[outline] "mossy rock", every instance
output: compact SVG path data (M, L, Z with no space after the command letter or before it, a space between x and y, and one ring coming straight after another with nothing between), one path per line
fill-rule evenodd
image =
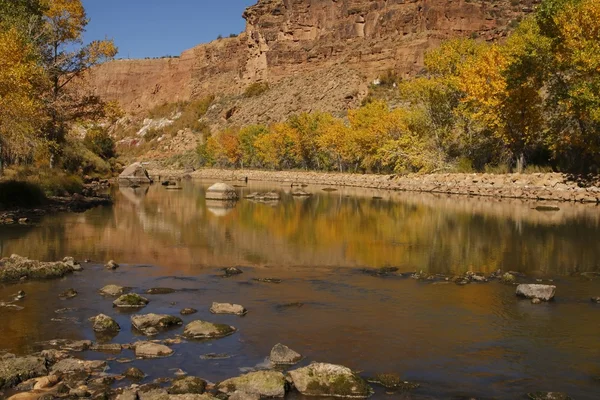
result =
M133 293L130 293L122 295L113 302L113 306L120 308L138 308L145 307L149 302L149 300L137 294Z
M512 284L516 283L516 276L510 273L505 273L501 278L501 282L505 284Z
M226 394L232 394L237 391L243 392L253 395L258 395L262 397L284 397L287 385L285 377L281 372L275 371L257 371L226 380L217 385L217 390Z
M326 396L350 398L367 398L373 393L372 389L367 382L346 367L338 365L322 363L314 363L306 367L291 371L289 373L295 386L301 394L308 396Z
M15 386L21 382L32 378L49 375L46 366L46 361L44 358L30 357L22 357L20 358L7 358L0 360L0 389L7 389Z
M184 330L184 336L190 339L209 339L225 337L236 332L236 328L235 327L224 324L213 323L205 321L197 320L189 323Z
M160 329L162 330L177 326L184 324L183 323L182 319L178 317L164 314L158 314L150 313L152 314L139 315L135 315L131 317L132 326L136 329L142 332L145 332L151 328L156 329Z
M168 390L168 394L203 394L206 389L206 381L198 377L186 376L174 380L171 386Z
M120 330L120 326L118 324L115 320L108 316L103 314L99 314L99 315L93 318L93 327L94 331L99 332L117 332Z
M399 375L392 373L377 374L374 378L368 381L379 384L387 389L391 389L403 391L413 390L419 388L420 384L403 380Z
M22 278L40 280L53 279L60 278L74 271L74 267L72 263L56 262L42 262L15 255L0 260L0 282L15 282L21 280Z

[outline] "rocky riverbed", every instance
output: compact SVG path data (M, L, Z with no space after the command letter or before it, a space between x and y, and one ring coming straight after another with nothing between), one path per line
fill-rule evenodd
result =
M250 369L240 369L244 373L219 381L212 381L202 375L202 369L160 368L151 368L150 376L143 370L153 362L174 366L168 359L180 359L182 350L190 354L232 335L240 335L236 326L216 322L216 315L206 321L182 310L182 316L190 315L185 321L174 313L160 314L144 311L154 303L168 301L168 297L186 290L166 287L132 288L113 283L108 285L90 284L84 275L89 274L97 281L98 274L108 275L108 281L118 271L94 264L84 268L70 256L59 262L41 262L14 255L0 260L0 282L21 282L35 280L73 279L75 288L67 290L74 296L57 296L75 306L79 296L94 296L99 302L114 303L112 312L96 314L81 322L83 331L95 331L95 340L84 339L78 340L57 338L36 344L37 351L19 355L3 353L0 359L0 389L6 398L13 400L38 400L90 398L95 399L186 400L281 398L298 394L311 397L366 398L378 393L403 393L404 398L433 398L419 396L419 391L425 383L409 380L396 371L368 375L339 364L316 361L281 343L275 344L263 363ZM489 286L499 285L513 292L512 303L520 303L519 297L530 299L533 306L542 307L541 302L551 302L562 295L553 278L540 279L515 271L486 273L470 271L459 275L432 274L422 271L404 272L394 267L356 269L352 274L390 282L413 280L435 286L450 284L458 290L466 285ZM248 318L260 321L262 315L237 304L213 302L201 305L212 314L229 314L235 325ZM216 273L217 282L228 283L235 279L239 285L245 282L269 283L267 279L254 269L228 268ZM571 399L567 394L559 392L531 392L526 394L531 399ZM9 311L10 305L19 304L21 310L28 306L26 292L20 291L10 304L3 302L0 306ZM133 331L137 337L131 342L120 342L116 339L124 329ZM210 360L228 359L229 354L199 357ZM146 367L128 366L136 360L144 361ZM593 279L599 275L582 274L578 279ZM122 305L133 310L124 314L119 310ZM279 285L269 287L282 287L288 280L278 279ZM56 314L69 313L69 308L56 310ZM217 278L221 272L231 278L225 280ZM78 282L86 282L86 288L77 287ZM72 278L63 278L71 273L80 274ZM86 293L91 287L95 287L92 293ZM124 318L129 320L127 327L123 322ZM92 307L86 313L94 313ZM133 267L126 265L118 269Z
M197 179L210 179L224 181L236 181L241 182L247 180L286 183L299 186L303 184L344 186L382 189L399 191L452 194L456 195L538 200L592 203L600 202L600 177L584 177L558 173L506 174L435 174L421 175L417 174L403 175L354 174L292 171L227 170L213 169L202 169L195 171L164 170L150 166L149 174L159 180L186 176Z

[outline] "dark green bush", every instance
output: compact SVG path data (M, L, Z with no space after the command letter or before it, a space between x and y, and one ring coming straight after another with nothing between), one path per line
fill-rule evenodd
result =
M46 199L44 192L40 186L34 183L24 181L10 180L8 181L0 182L0 207L32 207L39 206L45 203Z
M244 96L248 98L252 97L256 97L264 93L269 90L269 84L266 82L256 82L251 84L245 89Z

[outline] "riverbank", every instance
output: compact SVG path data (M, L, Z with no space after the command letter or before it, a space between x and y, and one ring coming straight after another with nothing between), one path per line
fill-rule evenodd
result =
M375 188L396 191L419 192L474 196L567 202L600 203L600 177L584 178L558 173L510 174L434 174L424 175L414 174L402 176L396 175L354 174L293 171L228 170L218 169L203 169L191 172L179 170L165 170L149 167L149 174L157 181L189 175L189 177L196 179L208 179L224 181L240 181L251 180L294 184L307 184Z
M62 212L83 212L96 207L101 206L112 205L111 197L98 195L94 196L83 196L78 194L67 197L49 197L46 203L34 208L22 207L18 207L5 210L0 209L0 225L24 224L24 225L37 222L45 215Z

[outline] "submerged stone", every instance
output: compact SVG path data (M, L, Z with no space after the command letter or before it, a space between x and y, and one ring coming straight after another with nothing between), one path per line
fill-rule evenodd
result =
M171 288L153 288L149 289L144 293L153 295L164 294L170 294L176 292L176 290Z
M556 291L556 286L551 285L533 284L521 284L517 286L516 293L517 296L524 297L530 299L534 299L536 298L543 301L549 301L553 299L555 295Z
M139 369L134 367L130 367L125 371L124 376L132 380L141 380L145 378L145 373Z
M528 395L529 399L534 400L573 400L572 398L565 393L555 392L535 392L533 393L528 393Z
M64 299L70 299L76 297L78 294L78 292L74 289L71 288L59 294L59 298Z
M373 379L369 381L379 384L388 389L392 389L404 391L416 389L420 387L420 384L403 380L401 378L399 375L392 373L387 373L383 374L379 374Z
M217 385L217 390L226 394L232 394L237 391L239 391L253 395L258 395L262 397L284 397L286 389L286 381L284 376L281 372L275 371L257 371L226 380Z
M204 339L221 338L233 334L237 329L229 325L221 324L217 324L199 320L195 321L191 322L185 327L184 332L184 336L190 339Z
M181 316L182 315L189 315L197 313L197 310L193 308L185 308L180 311Z
M284 365L291 365L295 364L301 360L302 356L298 353L286 346L282 344L278 343L271 350L269 359L273 364Z
M372 390L366 381L365 381L348 368L340 365L321 363L313 363L306 367L290 371L289 373L297 390L304 395L311 396L326 396L356 398L364 398L368 397L372 394Z
M114 260L110 260L106 265L105 263L105 268L112 270L114 270L120 267Z
M132 293L122 295L117 299L113 303L114 306L120 308L141 308L146 306L149 302L149 300L137 294Z

